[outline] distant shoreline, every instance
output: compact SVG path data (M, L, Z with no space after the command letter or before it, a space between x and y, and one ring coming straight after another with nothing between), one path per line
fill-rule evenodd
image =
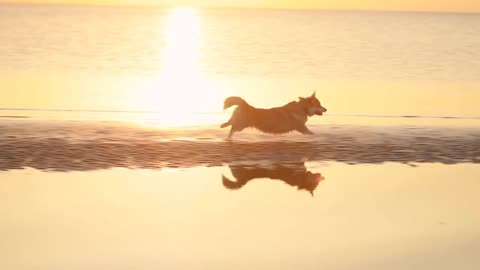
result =
M402 13L427 14L450 15L454 15L458 14L465 15L471 14L472 15L480 15L480 10L476 11L452 11L430 10L404 10L382 9L331 9L315 7L258 7L236 6L205 6L201 7L192 7L205 10L263 10L276 11L289 11L322 12L344 12L349 13L353 12L372 13ZM153 4L144 4L140 5L132 4L109 4L105 3L101 4L87 3L49 3L27 2L14 2L10 1L2 2L0 0L0 6L3 5L44 6L73 7L95 7L118 8L128 8L149 9L153 8L164 9L178 8L177 6Z

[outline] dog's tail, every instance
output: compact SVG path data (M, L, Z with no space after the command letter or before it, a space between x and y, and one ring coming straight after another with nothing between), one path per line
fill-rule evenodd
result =
M234 105L241 106L249 106L249 105L246 101L239 97L228 97L224 102L224 109L227 109L231 107L232 106L236 106Z
M222 181L225 188L234 190L239 189L246 183L241 183L232 181L228 178L223 175L222 176Z

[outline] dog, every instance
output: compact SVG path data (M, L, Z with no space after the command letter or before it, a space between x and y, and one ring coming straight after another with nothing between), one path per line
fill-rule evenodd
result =
M307 190L313 197L314 191L317 187L320 181L326 179L319 173L313 173L307 170L303 162L298 162L291 164L275 164L272 168L253 166L230 165L229 167L236 181L233 181L222 175L222 181L225 188L233 190L240 189L249 182L254 179L261 178L269 178L275 180L280 180L291 186L297 187L298 190Z
M227 139L231 139L235 132L239 132L248 127L252 127L266 133L279 134L295 131L305 134L315 134L307 128L306 123L309 117L316 115L322 115L328 110L322 106L316 96L316 91L311 96L304 98L300 96L298 101L293 101L281 107L277 107L268 109L262 109L253 107L240 97L228 97L224 102L224 110L236 105L237 107L234 111L230 119L225 123L221 125L221 128L232 126Z

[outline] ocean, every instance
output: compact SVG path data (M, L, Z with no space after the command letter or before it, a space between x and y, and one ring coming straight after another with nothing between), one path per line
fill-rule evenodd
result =
M12 270L117 269L300 269L367 270L402 269L469 270L478 268L480 244L480 180L480 14L254 9L217 9L0 4L0 269ZM218 127L233 113L231 109L223 111L223 99L233 95L240 96L256 107L274 107L313 93L314 89L328 113L310 118L306 125L316 134L308 136L297 133L272 135L249 129L235 134L232 140L225 140L229 131Z
M477 104L480 96L480 14L435 13L251 9L215 9L81 6L1 4L0 9L0 105L3 115L66 118L65 110L79 112L80 118L92 118L92 114L81 112L86 110L106 113L95 118L122 120L122 116L114 112L152 112L159 127L214 124L227 116L198 117L203 114L222 114L222 100L231 95L242 96L253 105L260 107L278 106L317 90L320 100L329 110L328 117L347 116L398 116L479 118L480 110ZM312 119L313 123L322 123L323 119ZM179 115L175 121L170 119L171 114ZM138 122L145 117L136 115ZM52 110L61 110L56 115Z
M455 163L478 162L480 111L478 104L480 97L480 15L431 13L250 9L217 9L36 5L2 4L0 8L0 76L0 127L1 149L12 159L3 161L2 169L29 167L68 170L87 157L79 150L87 146L98 151L97 163L85 169L94 169L98 165L137 167L186 167L251 162L278 162L271 149L280 149L282 162L305 160L369 163L396 161L404 163L427 162ZM277 137L253 131L239 133L235 140L256 143L250 147L237 146L237 153L232 155L230 145L222 142L228 132L217 127L229 117L231 110L222 111L223 99L237 94L256 107L274 107L310 94L315 90L328 113L321 117L312 117L308 123L316 136L288 134ZM194 153L204 153L209 148L212 154L193 159ZM131 156L137 152L147 153L132 162ZM377 158L365 156L368 152L380 153ZM120 157L119 165L111 160L112 156ZM53 157L45 168L45 157ZM59 157L75 163L60 162ZM23 155L36 152L36 157Z

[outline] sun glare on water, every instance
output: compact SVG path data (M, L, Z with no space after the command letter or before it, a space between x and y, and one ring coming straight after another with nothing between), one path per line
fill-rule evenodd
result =
M197 9L191 8L173 8L169 14L163 32L165 43L161 55L160 65L161 71L157 78L146 82L142 87L141 104L143 109L155 112L155 125L171 127L212 124L203 113L221 110L223 97L213 81L203 74L201 69L202 43L201 18Z

